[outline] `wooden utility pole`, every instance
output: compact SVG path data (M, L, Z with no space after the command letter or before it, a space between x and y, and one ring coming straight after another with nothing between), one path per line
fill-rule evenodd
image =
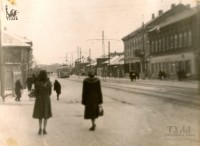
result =
M110 41L108 41L108 52L109 64L108 68L109 78L110 76Z
M66 54L66 66L68 61L67 53Z
M200 0L197 0L197 25L196 29L197 35L197 40L196 41L198 42L197 46L196 50L197 49L196 57L196 61L197 73L198 85L199 83L198 88L199 92L198 92L200 95L200 68L199 64L200 60L200 42L199 44L200 40L200 33L199 35L200 31L200 27L199 29L200 25Z
M2 41L2 29L1 31L2 25L1 27L2 23L2 21L1 14L2 16L1 12L2 13L0 8L0 75L1 89L1 94L3 101L5 100L4 95L4 76L3 78L4 72L3 60L3 56Z
M102 56L104 59L105 55L105 50L104 37L104 31L102 31Z
M91 70L91 49L89 47L89 58L90 68Z
M73 67L73 53L71 53L72 61L72 69Z

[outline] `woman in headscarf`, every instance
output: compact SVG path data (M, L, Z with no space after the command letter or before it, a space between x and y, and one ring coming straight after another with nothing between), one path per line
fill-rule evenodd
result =
M54 86L54 91L56 91L57 95L57 100L59 100L59 96L61 93L61 87L60 83L56 80L55 79Z
M39 119L39 129L38 133L40 136L42 132L44 133L42 134L47 134L46 130L47 122L47 121L51 116L52 118L51 103L50 97L51 93L51 82L48 80L47 73L45 70L41 70L38 77L38 81L35 84L35 92L36 98L34 108L33 114L33 118ZM44 119L43 128L43 130L42 129L42 119Z
M92 127L88 130L94 131L96 127L95 120L99 115L99 105L103 103L103 99L101 89L100 81L99 79L95 77L95 72L93 71L89 71L88 75L89 77L85 79L84 78L83 84L82 101L82 103L85 107L84 118L87 119L91 119L92 125Z

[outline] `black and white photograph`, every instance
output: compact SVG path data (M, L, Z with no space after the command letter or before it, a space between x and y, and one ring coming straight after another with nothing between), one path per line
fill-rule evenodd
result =
M200 0L0 0L0 146L200 146Z

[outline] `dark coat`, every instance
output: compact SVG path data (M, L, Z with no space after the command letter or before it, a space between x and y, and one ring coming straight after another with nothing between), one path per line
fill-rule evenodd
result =
M61 87L60 83L56 80L54 84L54 92L55 90L57 94L61 94Z
M16 93L17 97L21 97L21 91L23 88L20 81L18 79L15 83L15 95Z
M82 100L82 104L85 105L85 109L84 118L87 119L94 119L98 117L99 105L103 103L103 99L101 89L100 81L99 79L94 77L95 78L87 78L83 81L83 85Z
M31 90L33 82L33 81L32 77L28 77L26 83L28 87L28 90Z
M45 81L43 82L40 81L36 82L35 90L35 94L36 98L34 108L33 114L33 118L42 119L42 118L49 119L47 118L52 117L51 104L50 96L51 94L51 83L49 81Z

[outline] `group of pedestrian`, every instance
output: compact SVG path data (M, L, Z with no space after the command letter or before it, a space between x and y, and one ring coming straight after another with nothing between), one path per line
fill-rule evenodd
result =
M183 69L177 71L178 80L181 81L187 78L187 75L185 70Z
M47 130L46 130L48 118L52 117L51 101L50 97L52 92L52 86L50 81L45 70L41 70L38 76L38 80L35 84L35 94L36 98L33 111L33 118L38 119L39 121L39 129L38 133L40 136L43 132L44 135L47 134ZM96 77L95 76L95 72L91 70L88 74L89 77L87 78L83 81L82 102L81 102L85 107L84 115L84 119L90 119L92 124L92 125L89 129L89 130L94 131L96 127L95 120L99 117L100 113L100 109L102 109L103 98L102 95L100 80ZM54 89L57 95L57 100L59 100L59 96L61 93L61 84L57 81L59 80L55 80L54 85Z
M30 75L29 75L26 82L27 88L30 93L32 90L32 88L35 88L35 84L37 81L38 77L34 74Z
M160 80L165 79L167 76L165 72L163 71L159 71L158 76Z

